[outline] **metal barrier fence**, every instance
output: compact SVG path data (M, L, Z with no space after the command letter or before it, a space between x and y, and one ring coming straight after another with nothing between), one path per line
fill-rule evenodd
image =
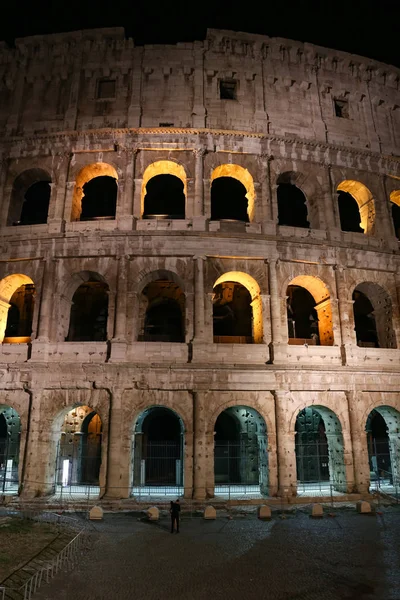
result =
M381 495L388 498L396 501L398 504L400 500L400 482L393 476L392 472L387 471L380 469L375 472L375 479L371 480L370 487L370 491Z
M80 527L80 530L74 538L43 567L38 568L33 575L24 582L20 587L16 587L4 585L0 586L0 600L6 600L7 597L14 598L23 598L23 600L31 600L32 596L40 587L44 583L49 583L52 578L63 568L72 568L81 553L86 540L87 530L87 526L82 527L82 523L71 517L56 514L48 512L28 510L19 513L24 519L29 519L61 525Z

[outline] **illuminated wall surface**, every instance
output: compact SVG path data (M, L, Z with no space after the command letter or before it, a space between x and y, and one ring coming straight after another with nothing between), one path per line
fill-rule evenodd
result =
M144 499L182 495L186 498L334 495L339 498L379 487L390 494L400 482L400 253L400 70L373 60L299 42L210 29L205 40L171 46L137 46L118 28L19 39L14 49L1 45L0 137L0 492L29 499L52 495Z

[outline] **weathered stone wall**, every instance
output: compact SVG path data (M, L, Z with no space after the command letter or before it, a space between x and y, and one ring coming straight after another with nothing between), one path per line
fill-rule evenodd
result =
M0 329L5 324L14 282L33 282L36 290L31 343L0 344L0 404L14 408L21 417L20 480L25 497L47 494L54 484L55 452L64 414L79 403L98 411L103 425L101 493L113 497L129 497L132 485L132 441L136 419L145 408L164 405L179 414L184 425L184 496L203 499L214 494L214 426L219 413L227 407L248 406L260 414L267 427L269 495L296 494L295 423L297 413L307 406L322 407L336 415L342 429L346 490L365 492L370 484L365 423L372 408L385 405L400 411L400 344L399 251L391 214L392 201L400 189L400 105L398 69L366 59L293 41L211 30L205 41L171 47L135 47L118 28L17 40L16 49L0 48L0 61L4 83L0 91ZM213 343L212 300L214 283L228 274L251 292L255 344ZM158 279L171 279L185 294L185 342L139 342L147 303L142 293L147 284ZM94 275L109 286L106 342L66 342L73 292ZM168 161L185 173L185 219L142 219L145 170L158 161ZM251 202L255 205L249 222L210 221L212 175L222 164L252 180ZM108 166L119 182L115 220L78 221L82 169L96 163ZM50 175L51 194L47 224L11 226L14 181L30 168ZM286 294L290 284L304 285L319 306L322 345L288 345ZM357 347L351 294L361 283L376 287L376 310L383 302L387 348ZM343 232L340 227L336 188L344 181L359 182L369 190L366 233ZM281 181L298 186L305 195L310 229L278 225L277 187ZM237 100L220 100L219 80L237 81ZM116 80L116 98L97 98L99 81ZM335 116L334 98L348 102L349 118Z

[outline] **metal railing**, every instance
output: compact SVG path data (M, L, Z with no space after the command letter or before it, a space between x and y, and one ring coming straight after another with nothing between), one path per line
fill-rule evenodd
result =
M370 491L379 494L388 498L396 501L398 504L400 500L400 482L395 478L391 472L381 469L380 469L375 472L375 479L371 480L370 487Z
M63 568L72 568L81 553L86 540L86 524L65 547L44 566L37 569L35 573L18 588L5 585L0 586L0 600L5 600L11 593L11 597L18 597L24 600L31 600L32 596L40 587L44 583L49 583L52 578ZM55 519L60 525L60 516L52 513L40 513L36 514L36 511L29 511L22 516L25 518L49 522L54 522ZM73 518L62 516L63 524L70 524L74 521L76 526L76 522Z

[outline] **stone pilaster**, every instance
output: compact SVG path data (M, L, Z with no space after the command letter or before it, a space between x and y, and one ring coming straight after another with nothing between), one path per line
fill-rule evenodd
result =
M346 394L348 405L350 428L352 447L354 471L355 492L362 493L368 493L370 481L370 470L368 458L368 453L367 440L365 428L365 423L362 423L361 418L363 411L363 401L359 402L355 391L347 391Z
M123 407L123 399L124 389L114 387L111 391L111 403L109 429L110 434L109 439L106 484L106 491L105 496L108 498L129 498L131 490L130 481L131 454L132 450L131 445L131 437L125 425L125 421Z
M295 448L295 432L289 429L290 425L289 420L290 415L289 411L287 393L279 391L274 391L275 401L276 428L277 436L278 477L278 495L284 498L296 495L297 491L296 457Z

